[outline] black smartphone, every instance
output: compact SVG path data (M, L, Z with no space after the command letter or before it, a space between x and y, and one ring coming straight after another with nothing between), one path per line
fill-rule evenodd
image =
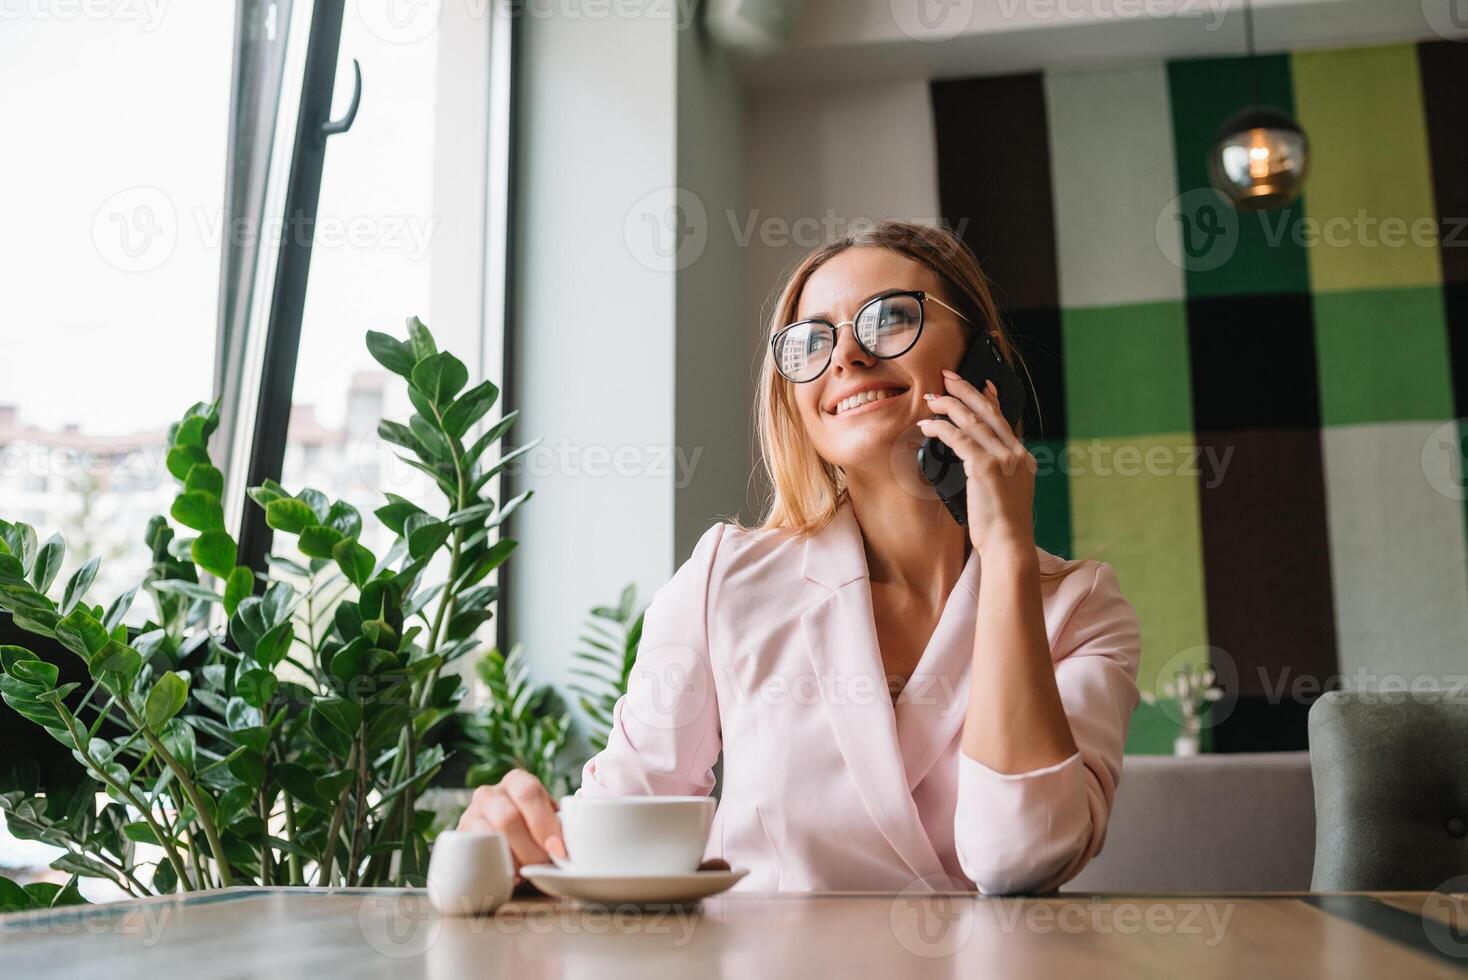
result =
M972 342L958 370L959 375L982 391L987 381L992 379L998 392L1001 410L1012 427L1017 425L1026 405L1026 392L1016 372L999 354L991 335L986 333ZM935 437L927 437L917 453L920 469L960 527L967 524L966 478L962 461L945 443Z

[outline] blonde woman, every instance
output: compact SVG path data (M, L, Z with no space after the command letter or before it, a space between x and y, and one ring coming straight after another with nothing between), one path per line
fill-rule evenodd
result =
M757 406L761 450L775 490L769 512L757 527L715 524L649 607L632 688L618 704L608 747L585 765L581 795L704 795L713 790L715 762L723 756L721 798L707 851L751 872L738 887L749 890L900 890L918 883L999 893L1050 891L1074 876L1101 847L1120 772L1140 653L1138 621L1109 564L1059 559L1035 546L1032 516L1036 463L1002 414L992 382L978 390L954 373L969 345L988 337L1005 361L1016 358L975 257L951 232L890 221L819 247L789 275L772 320ZM554 803L535 779L518 771L477 793L460 827L500 830L523 865L565 855ZM919 473L915 450L930 435L961 456L967 481L967 527L956 522Z

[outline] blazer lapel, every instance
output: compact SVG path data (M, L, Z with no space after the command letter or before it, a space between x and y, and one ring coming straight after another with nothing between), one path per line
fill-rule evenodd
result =
M876 635L865 555L858 526L849 505L843 505L830 524L805 542L804 575L831 592L801 615L802 631L822 695L822 701L849 772L870 815L894 850L918 878L943 873L941 862L926 833L911 794L908 773L899 744L897 725L887 688Z
M903 751L909 789L916 789L952 742L960 736L968 703L975 629L980 565L978 552L971 552L959 580L952 589L930 641L898 700L895 710L898 741Z

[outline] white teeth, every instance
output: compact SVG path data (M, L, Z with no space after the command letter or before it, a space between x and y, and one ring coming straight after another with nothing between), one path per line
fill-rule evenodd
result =
M898 389L870 389L851 396L838 402L834 414L839 415L851 409L870 402L884 399L899 394Z

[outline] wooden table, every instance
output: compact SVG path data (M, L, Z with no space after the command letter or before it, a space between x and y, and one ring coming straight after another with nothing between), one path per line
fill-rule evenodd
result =
M516 900L487 918L440 918L419 891L236 888L182 897L0 916L0 974L7 978L85 977L89 980L258 977L263 978L540 978L802 977L1185 977L1189 980L1311 976L1393 978L1464 977L1468 970L1468 896L1427 893L1213 896L1071 895L1034 899L925 894L726 894L689 909L584 908L548 899Z

